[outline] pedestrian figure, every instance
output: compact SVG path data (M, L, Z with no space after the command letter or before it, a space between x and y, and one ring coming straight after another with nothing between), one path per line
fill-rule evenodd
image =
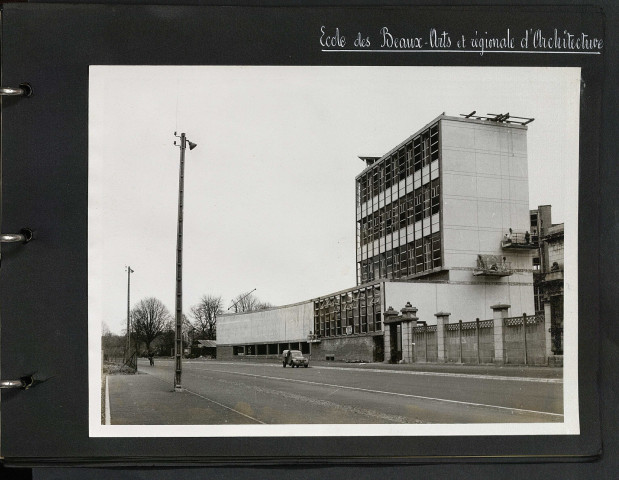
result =
M525 243L528 244L530 243L530 235L528 231L526 231L525 234Z
M148 356L150 364L150 366L154 366L154 354L151 352L149 352Z

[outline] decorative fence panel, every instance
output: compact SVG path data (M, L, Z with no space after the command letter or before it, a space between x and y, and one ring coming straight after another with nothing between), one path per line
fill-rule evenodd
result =
M462 357L462 363L478 363L477 327L476 322L464 322L460 324L461 326Z
M502 342L504 354L502 361L509 364L519 364L542 365L547 364L546 336L544 316L523 316L517 317L502 318L503 328L502 338L495 338L495 320L486 320L445 324L440 332L437 326L417 326L413 330L414 353L413 358L415 362L437 362L442 355L445 362L479 364L495 362L495 342ZM439 356L438 347L439 343L444 344L444 352Z
M485 320L479 322L479 341L480 363L491 363L495 361L494 327L494 320Z
M445 362L461 362L461 353L460 334L459 323L455 324L446 324L445 327L444 337L445 345Z
M504 362L507 364L524 364L525 362L524 338L522 317L503 318L504 326Z
M521 317L510 317L504 319L504 362L507 364L536 364L540 365L546 363L545 344L544 316L523 316Z
M545 365L547 362L547 357L545 353L546 342L545 339L546 333L545 331L544 316L533 316L531 317L527 317L526 323L527 347L527 363L533 365Z
M437 343L437 326L419 326L413 328L413 362L437 362L438 358Z

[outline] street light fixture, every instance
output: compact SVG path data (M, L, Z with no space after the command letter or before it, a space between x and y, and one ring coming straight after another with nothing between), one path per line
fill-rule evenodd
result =
M176 322L175 335L175 366L174 391L182 391L181 379L182 373L182 354L183 350L182 345L182 258L183 236L183 213L184 191L184 175L185 151L188 144L191 151L198 145L186 139L186 133L181 133L179 137L175 131L174 135L181 140L178 144L175 140L174 145L179 146L180 150L179 186L178 207L177 237L176 258L176 305L175 318Z

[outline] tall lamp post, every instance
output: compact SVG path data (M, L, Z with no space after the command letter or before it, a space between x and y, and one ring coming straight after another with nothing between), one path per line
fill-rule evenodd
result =
M188 145L191 151L198 145L186 139L186 133L181 133L179 137L175 131L175 136L180 139L178 144L175 140L174 144L180 147L179 191L178 202L177 241L176 254L176 305L175 318L176 322L175 335L175 366L174 391L182 391L181 379L182 373L182 270L183 227L184 178L185 151Z
M130 279L131 273L134 273L130 266L125 266L128 274L127 305L127 327L126 360L130 359Z

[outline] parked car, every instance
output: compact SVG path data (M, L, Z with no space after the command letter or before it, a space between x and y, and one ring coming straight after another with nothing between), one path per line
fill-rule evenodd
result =
M284 369L288 364L292 367L298 367L302 366L307 368L309 364L309 359L303 355L301 351L297 350L283 350L283 365Z

